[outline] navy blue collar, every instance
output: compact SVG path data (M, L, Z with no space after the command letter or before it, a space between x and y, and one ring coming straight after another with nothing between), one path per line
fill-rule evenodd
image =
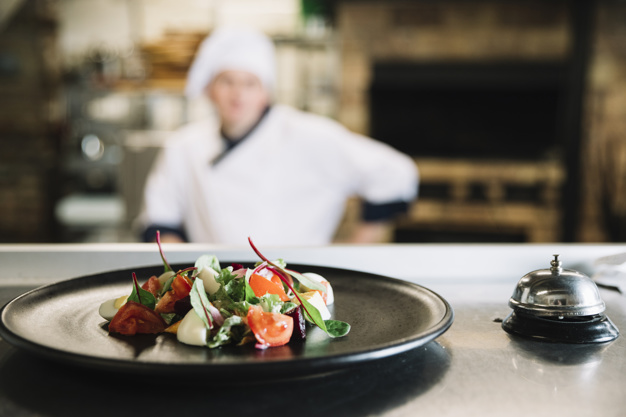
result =
M225 146L224 150L212 160L210 161L210 165L214 166L218 163L233 149L251 135L263 120L269 112L271 106L267 106L261 115L256 123L245 133L241 136L237 138L229 137L220 129L220 134Z

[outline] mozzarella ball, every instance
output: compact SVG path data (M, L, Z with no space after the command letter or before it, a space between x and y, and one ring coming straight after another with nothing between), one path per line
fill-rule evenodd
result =
M177 332L177 340L188 345L205 346L207 338L208 330L205 324L192 308L187 313L179 325Z

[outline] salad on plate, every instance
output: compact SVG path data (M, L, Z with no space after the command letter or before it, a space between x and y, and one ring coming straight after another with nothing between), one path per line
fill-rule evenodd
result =
M132 274L132 289L130 294L106 301L100 305L99 314L109 322L108 332L123 335L170 333L175 334L178 341L185 344L215 348L229 344L242 345L253 342L258 349L285 345L291 341L305 339L308 326L317 326L333 338L345 336L351 330L348 323L332 319L328 307L334 303L333 289L328 280L318 274L306 272L302 273L289 269L282 259L270 261L257 249L252 240L248 239L252 248L261 260L249 269L236 263L223 268L216 256L207 254L199 257L193 267L174 271L165 258L161 245L159 232L157 242L165 271L159 276L151 276L141 286L135 273Z

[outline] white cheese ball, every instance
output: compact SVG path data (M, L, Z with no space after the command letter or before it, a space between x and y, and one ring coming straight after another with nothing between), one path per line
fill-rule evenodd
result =
M107 320L111 321L120 308L126 303L128 296L122 296L115 299L111 299L104 302L100 305L99 312L100 316Z
M332 305L334 302L334 296L332 287L329 282L322 276L318 274L310 272L306 272L301 275L303 275L319 283L326 283L326 289L327 287L326 296L326 305ZM311 289L305 288L309 291Z
M189 345L202 346L206 345L207 334L208 330L205 324L192 308L187 313L179 325L177 332L177 340L181 342Z

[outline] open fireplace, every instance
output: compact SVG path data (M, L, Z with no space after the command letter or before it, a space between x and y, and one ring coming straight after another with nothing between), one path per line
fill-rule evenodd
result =
M375 137L410 155L417 157L533 159L554 156L561 147L567 82L566 67L561 62L551 63L440 63L378 62L373 65L373 77L370 89L370 133Z

